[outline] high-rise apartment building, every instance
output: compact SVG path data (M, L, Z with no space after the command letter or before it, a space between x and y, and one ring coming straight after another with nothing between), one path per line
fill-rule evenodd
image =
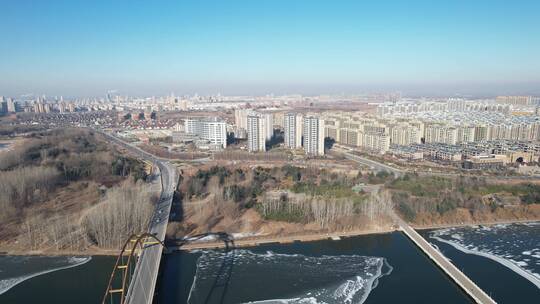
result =
M5 96L0 96L0 114L3 114L7 112L7 103L4 97Z
M266 129L267 131L266 123L266 119L258 115L247 115L247 130L248 150L251 152L266 151Z
M210 119L186 119L184 122L184 129L187 134L197 135L203 139L210 141L211 143L221 145L222 148L226 148L227 144L227 140L226 123L221 121L217 118L212 118Z
M266 140L271 140L274 134L273 126L274 124L273 118L273 114L271 113L261 113L259 114L265 121L265 136Z
M235 124L238 134L242 134L242 130L247 130L248 126L248 116L258 116L265 121L265 125L264 134L265 139L268 140L272 139L274 130L273 127L274 126L273 115L272 113L262 112L255 111L250 109L235 109ZM241 137L236 136L240 139Z
M421 143L421 139L422 135L420 130L418 127L412 126L408 124L400 124L392 127L390 137L391 135L391 143L396 145L400 145L407 146L413 144L417 144Z
M294 113L289 113L284 115L284 138L285 146L292 149L296 149L301 148L302 144L302 128L303 124L301 115Z
M455 127L442 124L428 124L425 128L425 143L443 143L451 145L455 145L458 141L458 129Z
M17 109L16 103L12 98L8 98L7 103L7 112L11 113L15 113Z
M249 109L235 109L235 124L237 128L247 129L247 124L248 126L247 119L248 115L249 115L253 114L253 110Z
M324 155L324 140L325 132L324 125L324 120L317 117L312 116L308 116L303 119L303 144L306 154L311 155Z
M366 149L379 152L379 153L383 153L387 152L390 148L390 140L391 140L389 135L382 133L378 133L368 132L366 133L360 133L361 141L361 146Z

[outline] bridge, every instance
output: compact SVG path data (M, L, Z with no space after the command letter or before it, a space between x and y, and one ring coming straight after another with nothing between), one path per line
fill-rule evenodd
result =
M126 244L119 257L103 299L104 303L112 301L115 295L119 294L120 303L139 304L148 304L152 303L162 255L166 231L174 193L178 179L175 168L172 164L157 157L112 135L99 130L95 130L112 142L126 149L145 161L155 164L159 170L161 179L161 193L160 198L154 209L147 233L140 236L132 236L129 241L132 245ZM123 256L127 253L131 257L135 254L138 258L128 259L125 264L121 264ZM117 271L121 272L120 279L114 279ZM135 265L131 268L131 264L136 259ZM113 287L116 282L120 287Z
M468 295L478 304L496 304L496 302L478 286L445 257L440 251L436 249L417 232L400 218L396 215L393 215L394 219L398 224L400 228L407 237L427 256L441 269Z

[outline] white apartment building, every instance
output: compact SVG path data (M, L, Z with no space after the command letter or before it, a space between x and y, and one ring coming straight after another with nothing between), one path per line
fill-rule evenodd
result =
M311 155L324 155L324 145L325 127L324 120L317 117L312 116L308 116L303 119L303 144L306 154Z
M248 125L248 116L259 116L265 120L265 128L264 132L266 140L270 140L273 136L273 131L274 133L273 127L274 123L273 118L273 114L264 112L258 112L251 109L235 109L235 121L236 129L239 130L243 129L247 131Z
M297 149L302 147L302 128L303 124L302 117L300 114L293 113L289 113L284 115L284 136L285 146L292 149Z
M7 103L7 112L11 113L15 113L16 111L16 105L15 101L11 98L8 98Z
M379 153L383 153L387 152L390 148L390 138L387 134L375 133L361 133L362 140L362 144L361 146L367 149L379 152Z
M247 130L247 116L253 114L253 110L249 109L235 109L234 114L235 112L235 124L237 128L242 128Z
M271 140L274 134L274 130L273 127L274 123L273 118L273 114L271 113L261 113L257 114L265 121L265 127L264 132L266 141L267 140Z
M220 120L216 117L217 118L205 119L186 119L184 122L184 129L187 134L197 135L203 139L210 141L211 143L221 145L222 148L226 148L227 144L227 140L226 123Z
M341 144L360 147L376 151L383 153L389 150L390 144L390 128L384 124L379 122L379 120L372 117L350 113L333 113L325 116L324 123L324 128L325 136L333 139L337 142Z
M284 122L285 114L287 113L281 112L273 112L273 121L274 127L283 128L284 128Z
M467 142L471 142L475 141L475 127L473 126L463 125L461 126L457 126L457 142L462 143Z
M439 124L428 124L425 128L425 143L443 143L447 144L454 145L458 142L458 132L457 128L450 126Z
M413 144L421 143L421 138L423 134L421 133L420 128L412 126L408 124L399 124L392 127L391 132L391 143L396 145L407 146Z
M266 123L266 119L258 115L247 115L247 130L248 150L251 152L266 151L266 129L267 131Z
M390 147L390 142L389 129L386 125L377 123L371 123L361 126L361 131L359 134L361 139L359 142L359 146L371 150L376 151L380 153L384 153L388 151Z

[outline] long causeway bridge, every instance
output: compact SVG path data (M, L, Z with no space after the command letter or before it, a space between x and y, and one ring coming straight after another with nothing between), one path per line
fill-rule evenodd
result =
M439 267L468 295L478 304L495 304L496 302L478 286L445 257L440 251L436 249L417 232L405 222L396 216L394 217L404 234Z

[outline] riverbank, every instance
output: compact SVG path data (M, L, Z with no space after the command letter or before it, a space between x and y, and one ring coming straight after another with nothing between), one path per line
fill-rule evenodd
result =
M265 244L283 244L299 242L308 242L324 240L337 240L344 238L365 235L387 234L399 230L397 226L391 225L381 227L368 229L361 229L348 231L328 232L298 233L284 236L274 235L262 235L239 238L234 240L235 247L252 247ZM90 248L83 251L66 251L34 250L30 251L18 250L4 250L0 247L0 256L4 255L21 256L70 256L77 255L100 256L117 256L120 251L107 249L94 248ZM469 223L443 224L433 225L411 225L414 229L421 230L426 230L461 227L480 225L488 226L502 224L514 224L521 223L540 222L540 219L526 219L522 220L506 220L484 221ZM170 251L183 250L188 251L206 249L224 248L225 244L221 241L200 241L177 247L169 248Z
M295 234L284 236L274 236L268 235L243 238L234 240L234 247L251 247L266 244L282 244L298 242L307 242L323 240L338 240L344 237L350 237L362 235L381 234L391 233L397 230L397 227L390 226L373 229L367 229L337 232L312 233L304 234ZM221 241L210 241L206 242L200 242L190 243L174 249L178 250L196 250L203 249L224 248L225 244Z
M338 240L342 238L364 235L383 234L394 232L399 230L398 226L392 225L387 227L383 227L376 229L366 229L337 232L314 233L304 234L296 234L285 236L277 236L267 235L237 239L234 243L235 247L251 247L266 244L282 244L298 242L307 242L323 240ZM501 224L510 224L534 222L540 221L540 219L527 219L525 220L510 220L488 221L484 221L472 223L466 223L446 224L423 226L411 226L415 229L422 230L437 229L483 225L487 226ZM183 245L173 250L185 250L187 251L205 249L224 248L225 244L221 241L204 241Z

